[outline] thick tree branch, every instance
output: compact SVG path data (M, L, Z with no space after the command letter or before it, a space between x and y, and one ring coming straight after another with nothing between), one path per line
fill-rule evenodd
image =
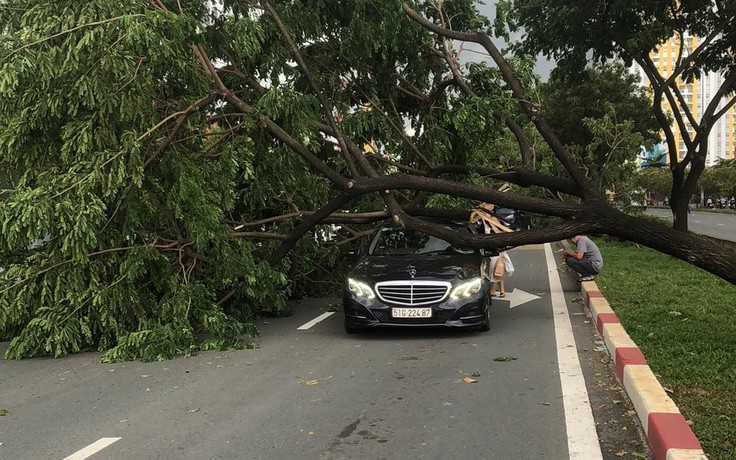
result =
M321 160L314 155L299 142L291 136L277 124L267 117L263 117L262 120L271 133L278 139L285 144L304 159L316 170L339 187L344 188L349 188L350 183L347 179L331 168ZM216 69L202 48L196 44L191 47L204 69L213 79L218 92L229 102L233 104L237 109L247 113L256 113L255 109L238 97L228 88L224 84L220 78Z
M350 155L343 135L336 123L333 114L333 108L323 93L302 55L299 49L281 20L281 18L268 0L263 0L261 3L273 20L291 52L293 56L313 90L322 107L329 124L334 131L349 170L354 177L360 177L354 162Z
M526 99L525 92L521 83L516 77L513 70L503 57L500 52L487 34L478 32L474 33L459 32L445 28L431 22L413 10L406 2L402 7L409 17L427 29L441 36L459 40L477 43L484 47L498 67L507 83L516 97L521 109L529 118L550 147L557 158L571 177L581 189L584 197L599 197L599 192L595 190L586 178L582 170L576 165L574 160L567 150L553 132L544 119L531 105Z

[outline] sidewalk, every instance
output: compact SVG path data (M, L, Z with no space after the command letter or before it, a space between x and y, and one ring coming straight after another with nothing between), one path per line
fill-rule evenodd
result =
M674 402L668 395L648 365L645 357L638 347L629 336L594 281L581 282L581 291L586 306L590 311L592 319L598 332L602 337L614 363L616 376L623 386L634 406L656 460L707 460L701 446L684 417Z

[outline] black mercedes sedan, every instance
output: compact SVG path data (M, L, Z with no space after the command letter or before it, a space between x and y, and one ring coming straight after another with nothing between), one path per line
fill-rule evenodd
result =
M343 304L345 316L345 329L349 334L373 327L433 327L474 328L486 332L490 327L490 282L480 274L483 260L492 254L478 250L456 248L445 240L414 230L386 224L379 230L370 243L367 250L350 273L343 291ZM470 231L460 224L447 224L448 228L458 231Z

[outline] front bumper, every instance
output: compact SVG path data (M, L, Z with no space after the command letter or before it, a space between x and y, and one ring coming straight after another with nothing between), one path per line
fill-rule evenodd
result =
M432 316L428 318L392 318L392 307L409 308L410 306L386 303L377 298L370 300L355 297L349 292L343 293L343 303L346 326L353 328L394 327L438 327L461 328L478 328L486 322L487 310L490 306L489 283L483 283L481 290L476 294L465 299L453 300L448 299L440 303L420 306L423 308L432 308Z

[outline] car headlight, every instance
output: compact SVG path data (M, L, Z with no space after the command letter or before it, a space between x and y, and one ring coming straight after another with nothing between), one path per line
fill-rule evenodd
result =
M351 278L348 278L348 287L350 291L357 297L362 297L370 300L375 298L375 295L372 289L365 283L355 280Z
M478 293L481 289L481 278L475 278L471 280L463 283L454 288L450 296L454 300L469 297L473 295Z

